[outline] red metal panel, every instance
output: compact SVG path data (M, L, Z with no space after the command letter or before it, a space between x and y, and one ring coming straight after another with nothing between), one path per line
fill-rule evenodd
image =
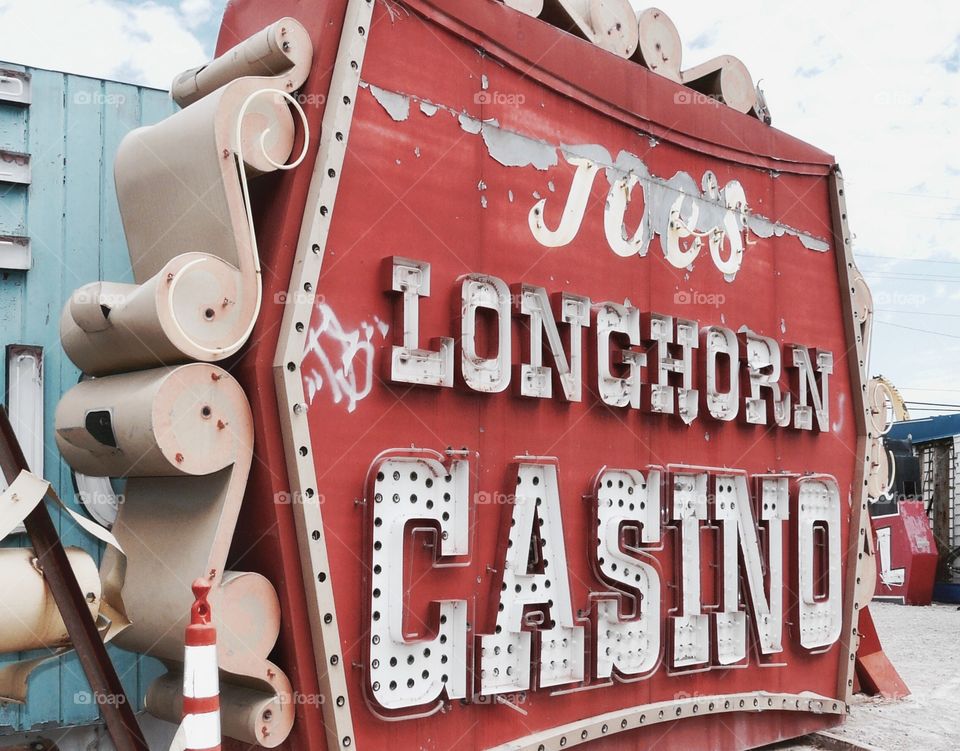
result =
M931 603L939 556L934 536L922 501L901 501L896 514L877 516L871 519L875 545L878 552L878 573L875 599L890 599L909 605L927 605Z
M783 552L786 613L782 654L759 657L751 625L749 656L742 665L683 671L669 666L671 618L679 607L680 559L677 525L664 521L662 549L652 553L664 584L659 614L664 637L657 669L643 679L564 693L543 689L512 698L521 711L489 699L454 702L430 717L388 720L372 699L366 645L370 628L372 489L368 473L380 453L394 448L466 449L470 458L471 528L467 566L433 569L428 552L407 545L405 623L435 628L435 600L467 600L471 694L479 679L477 635L493 632L512 504L482 502L514 493L517 455L553 456L559 469L559 491L573 608L589 612L591 592L608 589L591 566L593 484L600 469L679 465L733 468L754 475L776 472L832 474L842 497L839 539L848 540L848 498L854 491L856 428L830 215L830 157L752 119L708 103L677 104L678 86L493 2L434 0L376 5L342 177L303 369L328 551L358 748L487 748L565 723L634 706L688 697L762 691L834 697L841 667L839 641L824 651L800 646L796 482ZM402 309L382 269L391 256L406 256L431 264L431 295L420 303L421 347L436 337L459 337L461 276L476 273L578 295L737 330L744 326L785 346L794 343L835 353L829 398L831 426L824 432L720 422L702 413L690 426L677 416L607 407L596 396L593 324L584 333L584 400L552 399L522 398L513 384L502 393L477 393L458 380L454 388L417 387L390 381L390 347L401 343ZM534 204L546 197L545 224L556 227L576 172L558 149L563 145L600 145L613 159L623 150L641 158L653 176L667 180L683 170L698 184L705 172L742 183L751 211L827 243L825 253L807 248L796 236L751 236L741 269L728 282L704 249L690 271L665 261L657 237L645 257L618 258L606 245L603 221L609 183L602 173L595 179L577 236L563 248L540 245L527 224ZM318 691L291 508L275 501L288 487L271 367L313 154L302 167L276 180L268 206L259 218L266 305L237 373L251 396L257 427L257 456L233 555L272 578L285 613L279 658L302 696ZM666 747L746 748L835 724L837 715L773 711L690 718L595 742L598 747L659 742ZM345 3L235 2L228 7L218 46L220 52L282 14L293 15L312 32L317 55L304 95L321 102L333 63ZM558 161L544 170L513 165L473 129L493 119L498 129L551 145ZM302 702L288 748L321 748L325 742L317 702ZM719 600L717 530L701 531L704 612ZM528 318L513 316L511 363L527 362ZM604 683L592 677L594 657L587 647L585 688ZM318 131L322 107L306 107L312 129ZM625 216L629 228L641 220L636 202ZM706 388L698 370L693 387Z

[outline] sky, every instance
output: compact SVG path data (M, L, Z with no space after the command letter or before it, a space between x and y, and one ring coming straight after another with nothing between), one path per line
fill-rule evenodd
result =
M960 405L960 247L952 233L960 227L960 2L927 0L906 6L889 0L867 4L818 0L789 3L776 0L744 0L722 4L700 0L662 0L659 7L675 22L683 42L685 69L723 53L740 57L766 93L775 126L834 154L843 169L858 263L872 285L876 311L870 372L888 376L910 402ZM179 71L201 64L211 56L224 3L216 0L0 0L0 60L165 88ZM917 418L946 410L916 405L911 412Z

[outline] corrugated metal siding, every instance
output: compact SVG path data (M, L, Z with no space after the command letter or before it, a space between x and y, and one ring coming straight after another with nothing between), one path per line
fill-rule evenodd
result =
M0 103L0 149L30 153L32 164L31 186L0 184L0 234L26 234L32 239L33 265L29 271L0 271L0 345L19 343L44 347L45 454L44 473L67 504L77 507L70 470L61 460L54 441L54 412L61 394L77 382L80 373L63 354L58 339L58 320L64 303L75 288L94 280L133 281L112 179L114 157L121 138L133 128L161 120L176 109L165 92L123 84L0 63L7 69L26 70L32 75L32 105L24 107ZM40 724L76 725L95 721L99 710L89 702L88 684L74 655L44 665L32 676L27 706L0 706L0 732L30 728ZM110 647L110 651L130 699L140 705L148 683L163 670L157 662ZM53 512L64 543L89 549L99 559L99 549L63 514ZM15 536L4 544L27 545L24 536ZM0 387L6 393L5 372L0 367Z

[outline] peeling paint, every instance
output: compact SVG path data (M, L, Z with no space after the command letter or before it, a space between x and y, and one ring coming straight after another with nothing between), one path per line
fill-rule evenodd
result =
M773 236L780 237L785 235L796 237L806 249L824 253L829 250L830 246L828 242L784 224L776 222L754 213L749 213L747 220L750 231L761 238L766 239Z
M401 122L409 118L410 110L410 97L405 95L379 88L373 84L369 84L369 89L371 93L394 121Z
M786 236L795 237L808 250L827 252L831 246L828 241L750 211L739 182L733 179L721 189L713 172L705 171L698 185L694 177L682 171L667 179L652 175L640 157L622 150L614 161L606 148L597 144L553 144L502 128L496 120L482 120L446 106L363 83L394 121L405 121L409 116L411 99L418 101L421 113L432 118L441 108L456 117L465 133L482 136L490 157L506 167L532 167L543 172L559 163L558 151L570 162L587 161L604 170L611 186L606 211L618 215L628 202L635 185L643 184L644 216L632 237L627 237L626 226L607 234L619 256L645 255L650 242L657 235L666 257L678 268L690 268L701 247L709 244L714 261L728 282L733 280L740 265L745 243L735 240L746 230L763 239ZM659 139L646 135L651 148L659 144ZM551 179L546 185L551 194L556 189ZM685 237L688 241L685 249L677 243ZM489 83L483 75L484 88ZM538 191L533 196L542 201Z
M465 132L476 135L480 133L483 125L482 121L472 117L465 113L461 113L458 118L461 127Z
M489 155L504 166L513 167L521 167L532 166L539 170L544 171L558 164L557 149L548 143L502 129L485 123L482 129L482 136L487 147Z

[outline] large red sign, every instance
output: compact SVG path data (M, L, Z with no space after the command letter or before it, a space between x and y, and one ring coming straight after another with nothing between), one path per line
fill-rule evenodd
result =
M742 749L838 723L844 714L851 673L851 633L861 508L865 443L859 335L850 289L860 284L845 246L843 198L832 157L664 78L490 0L358 1L307 4L235 2L228 7L219 44L221 52L283 14L299 19L314 39L312 75L297 96L320 143L319 153L255 197L268 205L258 219L266 304L238 374L254 402L257 457L233 551L275 582L283 614L279 660L301 699L288 748L560 748L586 742Z

